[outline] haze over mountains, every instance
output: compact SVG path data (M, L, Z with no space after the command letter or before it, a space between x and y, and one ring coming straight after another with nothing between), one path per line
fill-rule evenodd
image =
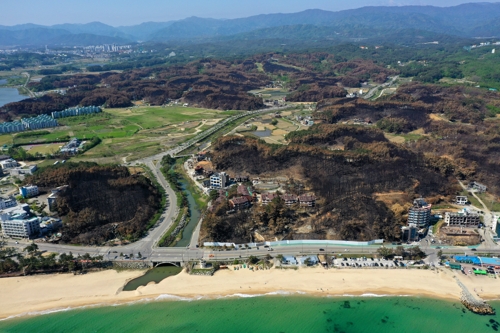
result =
M50 26L27 24L12 26L0 26L0 45L6 46L68 45L83 45L113 43L186 41L265 39L328 39L375 38L393 37L396 32L407 33L414 31L461 37L491 37L500 36L500 3L472 3L451 7L415 6L389 7L365 7L357 9L333 12L314 9L292 14L269 14L226 20L192 17L177 21L163 22L148 22L133 26L114 27L98 22L83 24L62 24Z

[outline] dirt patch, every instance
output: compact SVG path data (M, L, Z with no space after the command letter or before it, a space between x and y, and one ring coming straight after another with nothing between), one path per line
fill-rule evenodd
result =
M405 138L400 136L397 136L392 134L384 133L384 135L390 142L397 143L403 143L405 142Z
M440 116L436 114L429 114L429 118L430 116L431 120L438 121L448 121L448 120L443 118Z

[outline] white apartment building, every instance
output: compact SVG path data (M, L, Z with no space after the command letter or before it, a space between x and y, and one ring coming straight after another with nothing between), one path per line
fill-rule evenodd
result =
M7 237L16 237L29 238L33 236L38 236L40 233L40 223L38 217L32 217L34 218L23 220L10 220L2 218L1 224L2 230L3 235Z
M216 173L211 176L210 179L210 187L214 189L226 188L228 176L225 172L219 172L221 173Z
M19 191L21 195L25 198L28 198L36 196L39 194L38 186L34 185L29 185L21 187L20 187Z
M16 206L17 204L16 200L13 198L0 198L0 210L1 210L12 207Z

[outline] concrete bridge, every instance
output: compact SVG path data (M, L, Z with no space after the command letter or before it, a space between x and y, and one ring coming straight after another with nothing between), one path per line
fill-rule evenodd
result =
M156 267L158 267L162 265L166 266L170 265L171 266L182 267L182 262L166 261L164 262L153 262L153 266Z

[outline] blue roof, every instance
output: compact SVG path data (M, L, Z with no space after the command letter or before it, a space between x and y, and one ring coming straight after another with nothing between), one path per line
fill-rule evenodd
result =
M500 267L500 259L496 258L481 257L473 256L454 256L454 259L459 262L463 262L468 261L472 262L473 264L482 265L480 264L493 265L499 265Z

